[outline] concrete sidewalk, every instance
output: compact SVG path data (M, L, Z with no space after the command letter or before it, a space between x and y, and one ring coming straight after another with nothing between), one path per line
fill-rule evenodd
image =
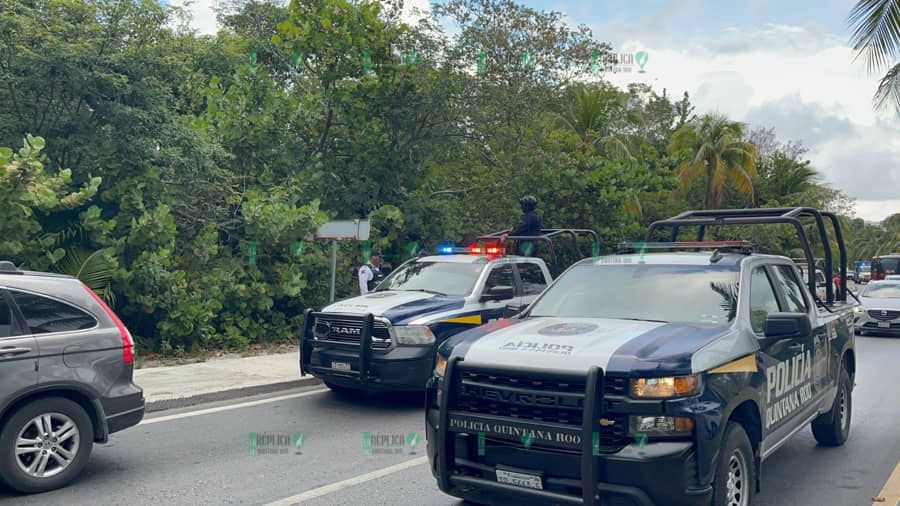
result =
M136 369L134 382L143 388L148 412L194 405L200 403L261 394L316 383L321 381L309 375L300 378L298 352L292 352L241 358L221 358L193 364Z

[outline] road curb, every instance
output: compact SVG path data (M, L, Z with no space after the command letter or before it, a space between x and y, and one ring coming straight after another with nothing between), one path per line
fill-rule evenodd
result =
M203 403L227 400L265 394L300 387L313 385L322 383L320 379L312 377L288 381L243 387L188 396L153 401L145 403L145 413L152 413L171 409L187 407Z

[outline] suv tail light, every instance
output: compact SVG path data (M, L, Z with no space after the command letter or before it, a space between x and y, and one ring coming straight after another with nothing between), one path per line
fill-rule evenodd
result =
M120 332L123 346L123 363L127 365L133 364L134 360L134 346L133 339L130 333L123 323L119 318L103 300L86 285L82 284L84 288L104 310L114 323Z

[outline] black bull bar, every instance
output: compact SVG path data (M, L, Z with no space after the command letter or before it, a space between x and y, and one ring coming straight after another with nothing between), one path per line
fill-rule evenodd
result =
M370 313L363 316L363 323L359 343L322 340L318 342L330 347L354 350L359 350L356 370L345 371L325 366L317 366L310 363L313 349L316 345L313 334L313 325L317 317L326 314L307 309L304 314L304 326L300 338L300 370L301 376L306 373L317 374L325 374L350 378L357 380L362 386L366 385L371 379L369 368L372 358L372 338L374 323L374 315ZM328 313L328 315L334 315L337 313Z
M541 490L528 490L527 493L554 503L571 504L582 504L588 506L598 506L600 502L599 492L609 492L620 493L632 488L598 481L598 457L594 455L594 423L601 418L603 409L604 374L600 367L593 366L587 372L581 429L580 466L582 498ZM448 361L445 371L444 379L440 386L440 397L436 449L436 463L439 488L448 493L454 485L463 486L473 486L497 492L523 492L522 488L476 477L450 474L455 462L455 437L451 437L449 428L450 418L450 405L453 401L455 380L461 370L478 370L478 368L464 365L462 357L451 357ZM652 501L644 493L631 489L629 495L640 504L652 506Z

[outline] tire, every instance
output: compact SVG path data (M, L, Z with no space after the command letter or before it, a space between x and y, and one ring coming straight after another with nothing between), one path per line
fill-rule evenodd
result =
M713 506L748 506L752 503L756 485L756 472L754 455L750 441L743 427L735 422L729 422L726 427L721 449L716 467L715 480L713 487Z
M86 411L75 402L64 398L53 397L38 399L26 404L13 413L0 432L0 477L12 488L20 492L31 493L47 491L65 486L80 474L89 459L93 444L93 425ZM26 453L16 455L17 441L21 435L23 439L33 440L38 447ZM44 425L49 417L52 430L45 439L39 432ZM70 454L65 465L61 457L64 452ZM30 450L31 446L22 444L17 448ZM43 460L44 470L39 471ZM64 436L57 440L53 436Z
M852 414L852 387L849 374L842 364L839 378L838 391L830 410L813 420L811 424L813 435L820 445L833 447L843 445L849 436Z

